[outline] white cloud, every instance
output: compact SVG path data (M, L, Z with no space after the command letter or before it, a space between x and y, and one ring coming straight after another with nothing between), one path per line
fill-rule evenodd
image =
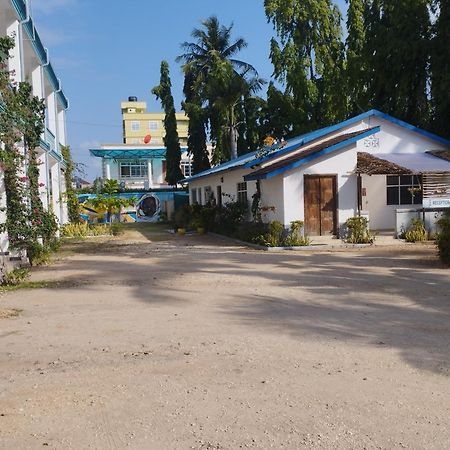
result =
M30 4L31 4L32 9L45 14L50 14L59 9L63 8L72 7L77 4L77 0L31 0Z

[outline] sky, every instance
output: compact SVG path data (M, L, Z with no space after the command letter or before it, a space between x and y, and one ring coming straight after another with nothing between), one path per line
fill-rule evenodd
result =
M239 58L252 64L266 81L271 79L272 69L269 56L269 41L274 34L272 25L267 23L262 0L30 0L33 18L44 45L48 48L51 61L71 106L67 112L68 139L75 160L86 165L86 179L91 180L101 175L100 159L90 157L88 149L104 143L122 143L122 131L120 102L133 95L146 102L149 111L158 111L162 108L150 91L159 81L160 63L162 59L169 61L172 83L172 88L177 110L181 109L183 79L180 65L174 61L182 52L180 43L192 40L190 35L193 29L201 26L200 21L216 14L221 24L228 26L233 22L234 38L243 37L249 45L239 54ZM344 0L337 0L338 4L344 9Z

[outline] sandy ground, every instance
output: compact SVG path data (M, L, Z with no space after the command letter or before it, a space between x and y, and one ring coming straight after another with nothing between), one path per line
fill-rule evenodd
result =
M155 243L136 232L125 239L90 240L53 265L34 272L35 280L65 280L58 288L12 292L0 296L0 308L23 310L18 316L0 320L0 449L68 448L75 449L237 449L242 448L409 449L449 449L450 441L450 271L440 265L431 246L309 253L268 253L241 248L212 237L158 237Z

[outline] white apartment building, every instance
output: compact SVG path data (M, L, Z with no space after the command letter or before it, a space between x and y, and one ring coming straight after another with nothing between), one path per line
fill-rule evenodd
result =
M50 208L57 218L61 225L68 221L67 207L64 196L65 190L64 171L65 167L61 153L61 146L67 145L66 126L66 111L69 105L62 88L60 80L57 76L51 63L48 50L43 44L30 15L28 0L0 0L0 32L2 36L8 35L14 39L15 45L10 53L9 66L11 73L12 82L28 81L32 84L33 94L45 100L46 107L45 128L38 151L40 163L41 198L45 208ZM5 191L1 172L0 175L0 207L6 205ZM8 238L4 233L0 238L0 251L6 252L8 248ZM5 212L0 212L0 221L5 222Z

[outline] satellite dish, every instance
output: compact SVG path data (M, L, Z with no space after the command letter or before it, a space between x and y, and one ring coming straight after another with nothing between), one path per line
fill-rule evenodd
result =
M151 135L149 134L144 137L144 142L145 144L149 144L151 140Z

